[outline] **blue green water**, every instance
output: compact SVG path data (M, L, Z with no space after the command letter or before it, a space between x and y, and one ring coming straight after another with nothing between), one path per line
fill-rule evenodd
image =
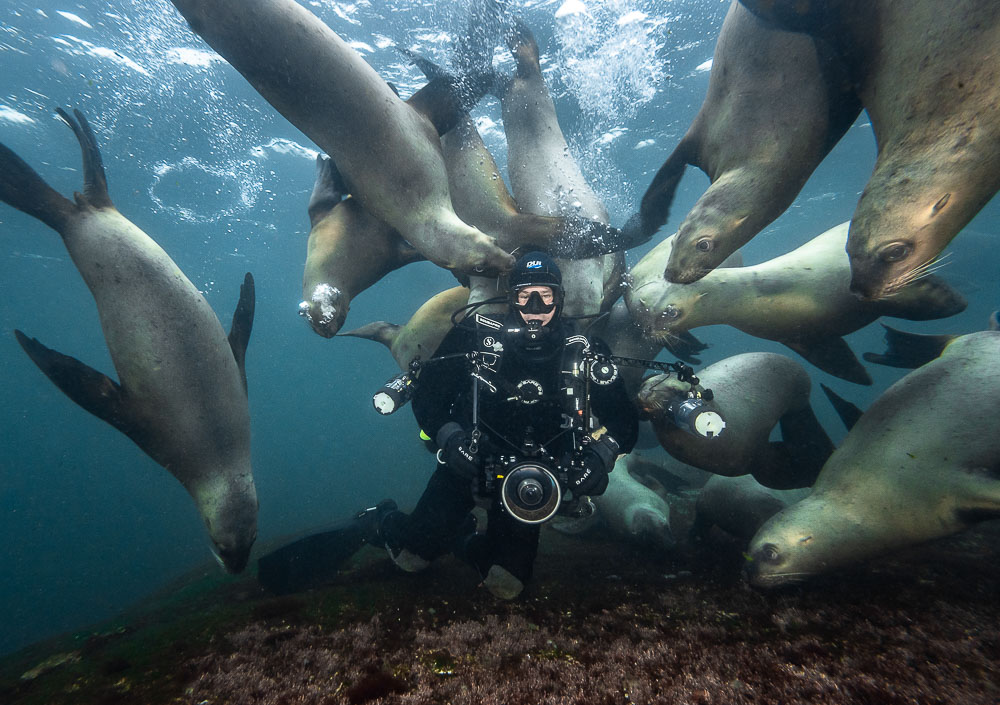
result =
M0 138L64 195L81 188L79 151L70 130L53 115L55 106L77 107L89 117L101 145L112 197L119 210L163 245L228 325L244 272L253 271L257 284L256 322L247 360L253 431L253 458L260 505L258 544L325 522L390 495L406 506L416 499L432 468L409 414L380 418L370 405L371 392L397 369L386 349L366 340L317 337L298 317L315 146L267 105L244 80L192 34L171 5L161 0L90 3L8 0L0 8ZM112 615L191 568L210 560L207 537L192 502L180 485L121 434L73 404L34 367L13 339L14 328L113 375L92 299L56 234L29 217L0 205L0 544L0 653ZM589 2L583 16L561 1L519 3L544 52L544 66L564 130L587 175L618 225L630 215L654 173L683 134L705 96L714 41L728 5L714 0ZM356 47L376 69L408 96L423 80L391 48L397 42L446 63L463 2L336 3L326 0L306 4ZM784 253L850 216L874 162L875 143L864 113L807 184L791 208L743 250L747 264ZM969 298L968 311L945 321L901 325L916 332L963 332L982 328L998 301L994 252L1000 208L994 200L957 238L943 275ZM354 301L347 327L381 319L403 323L424 300L455 282L450 274L425 262L394 273ZM704 365L747 350L788 351L722 326L696 331L711 347L703 356ZM811 368L812 375L863 407L903 373L867 365L876 382L870 390L852 386ZM488 98L476 112L484 136L502 168L507 160L499 106ZM691 168L681 184L665 233L672 232L709 181ZM881 350L881 329L874 324L848 338L856 352ZM820 395L813 402L833 438L844 433ZM628 255L633 264L648 246Z

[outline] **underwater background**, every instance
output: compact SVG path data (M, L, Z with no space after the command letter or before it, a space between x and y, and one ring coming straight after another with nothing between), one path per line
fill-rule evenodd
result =
M227 326L244 272L252 271L257 283L256 322L247 357L255 478L260 502L258 550L280 537L323 525L388 496L412 506L434 467L409 412L381 418L371 407L371 393L398 369L386 349L363 339L318 337L297 315L309 222L305 210L314 179L315 146L277 114L238 74L192 33L168 1L85 3L9 0L0 5L0 139L65 196L82 187L79 149L69 129L53 114L56 106L79 109L89 117L102 152L112 199L119 210L157 241L204 294ZM0 513L0 653L105 619L210 558L204 526L182 486L116 430L77 407L44 377L15 343L14 328L113 376L93 300L55 232L7 206L0 206ZM717 0L554 2L516 3L539 40L547 79L570 146L618 225L632 213L654 173L687 129L704 98L716 38L729 3ZM452 38L463 27L463 2L305 2L406 97L424 80L393 48L398 43L447 65ZM747 265L770 259L849 219L874 163L875 143L864 113L812 176L790 209L742 250ZM901 323L906 331L959 334L980 329L998 305L996 228L1000 207L994 198L952 243L943 276L970 300L966 312L943 321ZM426 262L392 273L353 302L347 328L382 319L403 324L423 301L455 283L451 274ZM750 349L795 355L783 347L721 326L695 332L710 348L700 356L704 365ZM808 366L811 376L863 408L904 372L867 364L874 386L853 386ZM678 224L709 183L704 174L690 168L680 184L668 224L651 244L628 253L630 265ZM487 97L474 114L487 144L503 170L506 150L498 103ZM881 327L875 324L847 338L855 352L882 351ZM813 406L835 442L845 432L820 394ZM498 51L499 68L512 66Z

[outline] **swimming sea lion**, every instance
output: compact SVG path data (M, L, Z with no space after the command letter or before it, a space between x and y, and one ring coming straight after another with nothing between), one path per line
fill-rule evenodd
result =
M424 361L431 358L443 338L452 329L452 314L465 305L469 298L469 289L464 287L454 287L437 294L421 305L406 324L402 326L382 321L377 321L350 331L343 332L342 335L369 339L379 342L388 347L393 357L404 371L409 370L411 362L418 358Z
M516 72L503 88L500 97L502 113L508 145L508 171L513 197L523 211L547 215L577 215L607 224L609 220L606 208L585 179L566 141L559 124L554 105L541 72L538 46L529 28L519 18L508 18L507 41L516 62ZM571 260L555 258L561 271L565 293L564 312L569 315L586 315L599 313L603 296L604 271L602 257Z
M498 247L493 239L462 221L452 209L445 166L435 125L426 116L400 99L361 56L317 17L294 0L172 0L193 29L245 77L271 105L333 158L351 192L372 215L398 230L403 237L434 263L453 270L497 274L509 270L515 259Z
M716 474L734 476L750 473L762 484L777 490L810 486L834 447L815 416L809 402L811 382L805 370L793 360L773 353L747 353L728 358L702 369L698 375L701 387L713 390L714 398L706 406L721 414L726 423L724 432L712 438L692 434L675 425L667 409L678 399L679 388L673 376L658 375L645 380L638 394L639 405L649 416L662 446L671 455L683 462ZM769 438L775 425L780 425L782 441L770 442Z
M770 518L751 541L747 574L753 585L766 588L799 581L905 547L958 532L979 521L1000 517L1000 439L996 421L1000 416L1000 332L985 331L964 336L952 342L937 359L906 375L892 386L863 414L825 465L809 496Z
M918 0L902 3L886 0L864 3L802 3L795 0L746 0L748 7L777 22L792 25L836 47L871 121L878 148L877 163L854 212L847 248L851 261L851 290L866 299L878 299L893 293L931 266L944 248L1000 188L1000 122L994 118L1000 104L1000 55L994 50L1000 43L1000 5L993 0L959 0L948 4L946 13L934 0Z
M622 456L617 461L613 472L608 475L608 486L603 494L592 498L599 514L613 534L635 541L654 545L660 548L672 548L676 543L670 528L670 507L662 497L631 475L628 470L626 456Z
M422 255L407 243L396 230L374 217L353 197L340 200L344 187L340 184L336 167L330 159L321 155L317 157L317 176L308 209L312 226L309 237L303 280L303 301L300 305L300 312L317 333L325 337L333 337L343 325L352 300L391 271L410 263L423 259Z
M709 272L776 218L790 205L815 168L844 134L860 112L860 105L849 85L835 69L839 66L820 54L812 37L771 27L733 0L717 40L706 99L683 139L658 172L643 197L640 210L643 231L651 234L666 222L674 193L687 164L697 165L710 177L711 185L681 222L676 243L664 271L670 282L691 283Z
M108 193L101 156L94 136L84 116L75 110L76 121L60 109L58 113L74 131L83 152L84 193L69 201L50 188L36 172L6 147L0 144L0 199L58 231L73 261L94 296L107 345L119 379L119 384L72 357L64 356L15 330L18 341L37 366L71 399L133 440L145 453L175 476L192 496L207 527L220 562L230 573L243 570L256 535L257 500L251 467L249 415L243 363L253 321L254 303L253 278L247 274L228 339L207 301L159 245L116 210Z
M756 481L752 475L730 477L713 474L698 494L695 506L695 520L690 533L695 537L705 537L714 525L734 536L749 541L769 518L788 506L802 499L810 493L808 488L777 490L769 488Z
M917 320L940 319L963 311L968 302L942 279L932 275L919 279L892 297L876 301L862 301L849 292L850 266L843 246L847 236L848 222L831 229L789 253L757 265L739 268L717 269L693 284L682 285L654 279L626 291L625 298L634 319L652 336L666 337L704 325L726 324L757 337L781 342L827 373L858 384L871 384L871 379L841 336L862 328L882 315ZM656 249L646 257L656 257Z

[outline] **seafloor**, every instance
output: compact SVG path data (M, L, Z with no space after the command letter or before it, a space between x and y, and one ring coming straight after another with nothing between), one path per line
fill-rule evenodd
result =
M758 593L741 584L742 544L720 533L675 555L544 531L535 582L519 601L502 604L477 585L472 570L449 557L419 576L399 573L385 556L367 547L328 587L282 598L262 594L251 574L229 579L208 568L195 572L113 622L32 646L0 661L0 703L279 704L399 703L456 704L750 703L995 704L1000 702L1000 573L996 549L1000 526L991 525L780 593Z

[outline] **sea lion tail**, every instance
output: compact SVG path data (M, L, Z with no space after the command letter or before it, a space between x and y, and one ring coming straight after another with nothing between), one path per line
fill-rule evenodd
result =
M75 204L54 190L25 162L15 153L4 145L0 143L0 199L15 208L41 221L58 232L62 233L66 224L77 212Z
M384 321L376 321L349 331L341 332L340 335L364 338L378 342L390 348L402 326Z
M693 162L690 144L687 139L683 139L659 169L642 198L639 213L626 224L625 229L635 229L648 240L667 221L676 189L687 166Z
M863 352L863 357L867 362L905 369L915 369L924 365L940 356L944 349L957 336L951 335L926 335L910 333L895 329L883 323L885 331L886 351L881 354Z
M240 288L240 297L234 313L228 338L229 343L240 372L244 390L247 391L247 382L245 366L246 351L252 330L255 311L255 284L252 274L247 272Z

